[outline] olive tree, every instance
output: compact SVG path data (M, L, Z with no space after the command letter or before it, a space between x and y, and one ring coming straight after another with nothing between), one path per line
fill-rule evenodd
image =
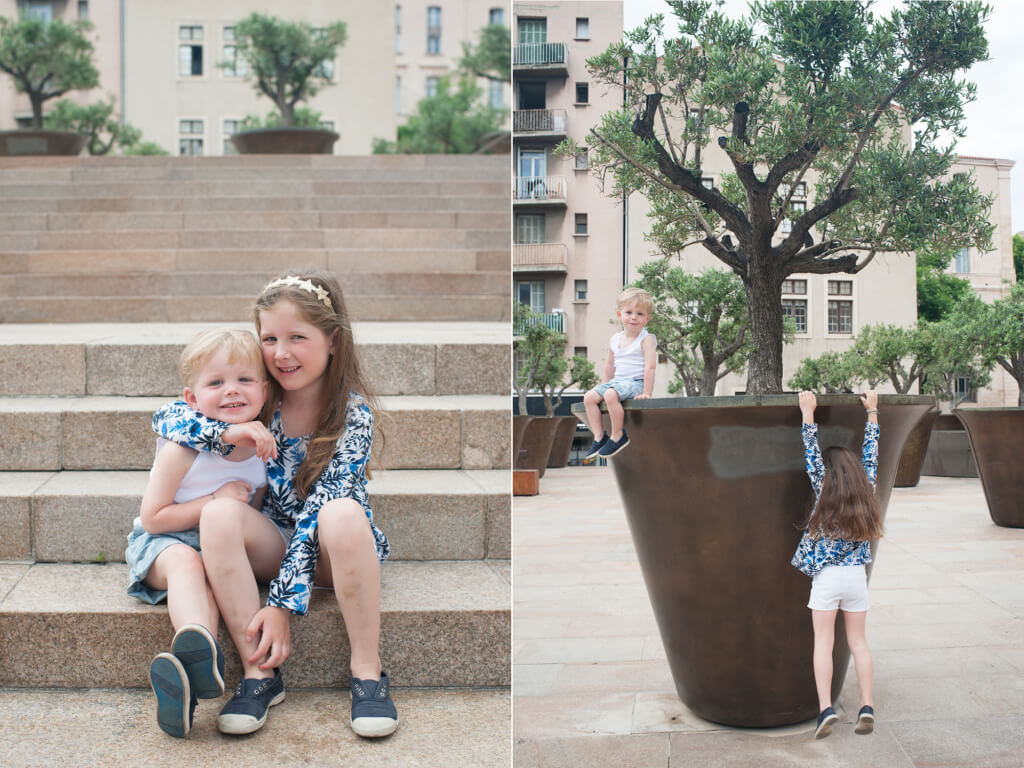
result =
M514 379L514 387L517 394L520 414L527 414L527 394L534 389L542 394L546 416L553 416L556 408L561 404L565 391L575 385L586 391L599 383L593 365L587 358L577 355L567 359L565 355L567 340L566 334L547 325L541 317L518 302L515 308L515 334L517 338L514 350L516 369Z

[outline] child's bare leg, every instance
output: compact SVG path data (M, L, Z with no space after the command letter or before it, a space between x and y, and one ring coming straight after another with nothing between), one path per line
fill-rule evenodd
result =
M285 549L284 541L274 524L255 509L234 499L226 498L209 502L203 509L200 525L201 544L208 577L226 625L241 659L245 678L268 678L274 675L273 670L259 670L260 660L251 664L248 658L256 652L260 639L258 635L251 641L246 638L246 631L252 618L261 607L257 579L269 581L277 575Z
M600 409L600 404L603 398L596 390L590 390L585 395L583 400L586 414L586 421L593 434L595 441L600 440L604 433L603 421Z
M202 556L187 544L175 544L162 551L154 561L144 582L153 589L167 590L168 613L175 630L187 624L197 624L205 627L215 636L218 625L218 607L208 584Z
M824 611L812 609L812 621L814 633L813 667L816 687L819 703L819 712L832 706L831 695L831 689L833 670L834 629L837 610Z
M624 411L620 401L618 393L613 389L608 389L605 394L605 401L609 416L611 430L610 435L611 439L617 441L622 438L624 421Z
M333 586L349 638L351 651L350 665L352 676L359 679L380 679L381 663L379 652L381 576L374 538L364 510L360 504L351 499L335 499L325 503L318 513L319 542L321 552L316 571L315 583Z
M843 610L847 639L849 647L854 659L856 673L861 693L861 706L873 705L873 660L867 644L865 628L867 611L848 612Z

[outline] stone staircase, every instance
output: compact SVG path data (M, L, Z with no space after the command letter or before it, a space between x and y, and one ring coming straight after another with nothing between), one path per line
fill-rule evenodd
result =
M60 752L67 727L93 728L98 709L145 707L127 728L157 745L134 753L138 760L161 765L167 743L151 721L147 671L150 657L167 647L172 632L165 605L149 607L126 596L125 536L139 507L156 443L149 424L154 408L181 394L175 360L197 329L225 323L249 328L252 300L268 278L295 264L313 264L338 274L353 318L355 340L385 409L377 423L386 438L377 450L369 489L376 520L392 541L392 557L383 565L382 656L400 695L408 690L402 716L423 739L443 720L427 691L443 686L448 709L475 706L498 716L452 742L450 757L476 755L474 765L508 765L510 657L509 237L505 158L226 158L0 160L0 558L0 714L34 709L43 696L53 709L74 708L52 732L35 724L0 726L0 755L11 741L43 739L38 764L47 764L45 744ZM284 670L290 691L347 686L347 640L333 594L317 589L308 615L292 621L293 650ZM317 720L318 695L295 696L314 736L352 741L344 724ZM402 726L385 762L405 765L408 738ZM203 704L200 714L212 740L225 739L209 727L217 709ZM100 752L78 750L68 764L91 764ZM233 650L226 665L229 685L241 675ZM255 742L236 755L240 763L261 753ZM103 701L82 695L95 688L109 689ZM127 736L115 727L106 735L119 745Z

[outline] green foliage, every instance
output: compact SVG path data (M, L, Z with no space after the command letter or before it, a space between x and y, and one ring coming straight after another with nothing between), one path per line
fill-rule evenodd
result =
M651 294L655 307L647 328L657 338L659 351L675 366L675 376L668 389L671 393L683 392L687 395L714 396L717 382L727 374L741 371L745 365L749 347L749 322L743 286L738 277L722 270L706 270L699 275L689 274L679 267L670 267L668 258L641 265L638 269L642 276L632 285L642 288Z
M34 128L43 128L43 105L45 101L59 97L72 90L91 89L99 85L99 74L92 62L93 46L85 35L93 26L85 20L70 25L58 20L46 22L33 18L24 18L15 22L0 16L0 70L13 77L16 91L28 94L32 108Z
M987 366L1000 365L1018 383L1018 405L1024 406L1024 283L1015 283L1007 296L988 305L979 303L972 317L974 321L970 331L978 341L983 362Z
M52 110L44 117L44 127L49 129L73 131L88 138L87 149L90 155L107 155L115 145L121 149L124 154L134 154L133 150L142 144L142 135L139 129L127 123L123 124L114 113L114 101L99 102L86 106L80 106L68 100L60 100L54 104ZM168 154L153 143L145 143L146 152L138 152L149 154ZM159 152L150 151L154 146Z
M867 382L870 388L876 388L880 382L887 379L899 395L909 393L915 382L919 381L925 370L936 359L938 342L933 324L921 320L916 328L907 328L884 324L864 326L858 333L850 352L852 365L859 379Z
M1018 282L1024 280L1024 235L1018 233L1013 236L1013 259L1016 278Z
M479 40L476 45L466 41L462 43L463 56L458 63L463 71L476 76L507 83L511 82L511 38L509 28L501 24L491 24L481 28Z
M293 127L296 105L315 96L323 86L331 82L328 70L340 46L344 45L348 30L344 22L336 22L316 31L308 22L283 21L275 17L254 13L235 24L236 55L242 57L248 64L247 78L251 79L257 92L266 96L276 105L282 126ZM233 68L236 62L220 62L221 68Z
M285 125L279 112L273 110L264 117L253 114L247 115L239 126L238 131L244 131L268 128L277 128ZM296 107L293 112L291 127L302 128L319 128L322 120L322 113L308 107Z
M154 142L146 141L124 149L123 155L128 156L148 156L167 155L170 153Z
M971 65L989 55L983 25L991 10L980 2L910 2L876 18L867 1L752 2L749 17L729 19L711 2L669 2L677 22L654 16L586 63L596 82L622 86L626 59L629 69L623 108L604 115L587 139L592 169L612 180L608 193L640 192L652 203L651 239L663 255L675 254L698 242L744 280L753 318L749 392L781 391L783 317L777 303L778 289L788 274L858 272L880 252L946 251L966 244L987 250L993 228L987 217L991 200L978 191L971 176L949 173L956 154L946 138L963 136L964 105L975 98L975 86L962 78ZM713 190L701 184L711 154L721 156L729 172ZM793 210L791 190L805 181L809 200L804 212ZM780 230L784 219L792 221L789 233Z
M547 326L539 316L524 305L516 303L514 317L517 339L515 347L516 372L514 378L514 385L519 401L519 414L527 414L527 395L532 389L542 393L547 416L553 416L555 410L561 403L564 392L575 384L584 389L590 389L599 382L592 363L578 354L567 360L564 353L568 340L566 334Z
M788 387L794 390L805 390L830 393L852 393L861 380L855 356L848 350L844 352L827 351L815 358L805 358L787 383Z
M934 395L940 400L955 405L963 398L957 394L957 380L964 380L967 385L966 395L987 385L990 381L991 363L984 359L978 333L988 310L980 298L972 292L961 299L947 316L931 326L935 335L935 355L930 364L926 366L922 382L922 391Z
M919 320L935 322L942 319L952 312L957 302L974 291L969 281L951 274L926 267L917 266L917 312Z
M373 154L457 154L474 152L484 136L497 130L502 123L504 111L496 109L480 100L482 91L468 78L459 78L456 91L452 92L452 76L439 79L436 95L421 100L417 106L417 112L410 117L407 124L398 128L396 143L378 138L373 141Z

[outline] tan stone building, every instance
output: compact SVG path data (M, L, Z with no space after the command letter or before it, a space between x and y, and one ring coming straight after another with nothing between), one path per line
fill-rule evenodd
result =
M248 0L177 0L171 4L139 0L0 0L0 15L13 19L19 12L68 21L87 17L94 25L95 63L100 72L101 87L90 93L77 92L68 96L81 104L114 97L126 120L142 130L145 140L155 142L173 154L219 155L233 151L229 138L247 114L265 115L275 109L270 99L257 94L252 81L245 77L244 61L226 69L219 64L234 60L234 24L254 11L267 12L266 4ZM461 55L461 40L474 38L478 30L493 19L508 18L508 3L501 0L413 0L390 7L349 0L306 0L276 14L321 27L338 20L347 23L347 41L325 70L331 81L307 105L322 113L323 124L341 134L334 154L369 154L374 137L394 138L397 125L405 120L436 78L452 69ZM10 128L30 117L27 97L15 93L10 77L0 78L0 128ZM507 107L509 88L507 84L490 95L495 104L500 96Z

